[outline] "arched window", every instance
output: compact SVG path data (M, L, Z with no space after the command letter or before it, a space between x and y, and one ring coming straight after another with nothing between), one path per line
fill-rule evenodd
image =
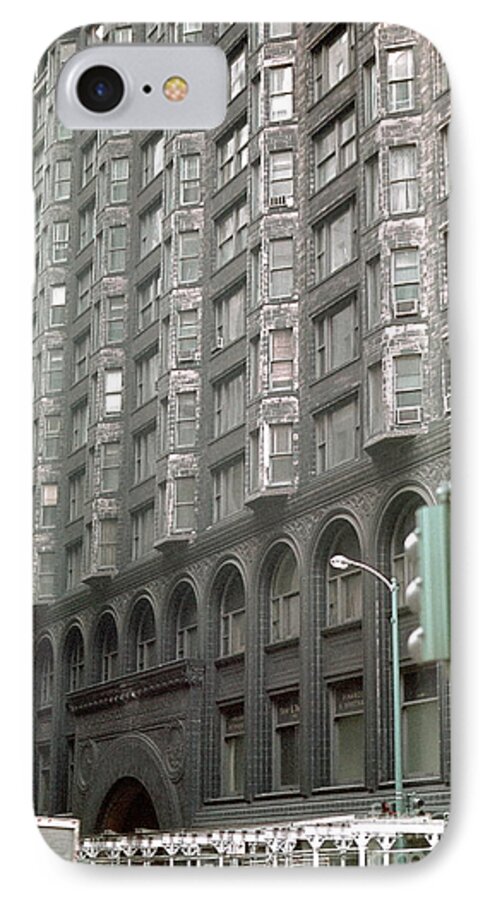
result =
M129 656L129 671L143 671L155 665L156 661L156 635L154 613L151 605L148 599L144 598L138 602L133 614L130 629Z
M360 560L360 549L358 537L353 527L347 521L338 524L328 548L326 556L327 578L327 625L333 626L347 623L358 620L362 617L362 575L360 570L354 567L350 567L345 570L334 569L330 564L329 560L335 555L343 555L351 559Z
M290 547L285 547L275 565L272 575L270 592L271 614L271 642L276 642L299 636L300 627L299 592L299 575L296 557Z
M37 687L37 703L39 709L48 706L52 703L53 693L54 662L53 657L53 652L50 640L46 637L40 644L37 655L37 665L36 663L37 677L36 681Z
M105 613L102 617L97 628L95 647L94 673L96 682L106 682L115 678L117 674L118 644L118 638L116 625L113 616L109 613Z
M396 577L400 586L399 601L402 606L405 602L405 589L412 577L409 568L408 559L405 553L404 543L406 538L416 527L416 511L422 504L421 498L413 494L407 494L394 522L390 548L391 564L391 575Z
M195 595L191 585L187 584L181 590L180 599L177 616L176 627L176 657L179 659L196 657L198 653L197 638L198 638L197 623L197 607Z
M221 635L220 650L222 657L242 652L245 648L245 597L243 581L239 572L235 567L231 566L224 582L221 597Z
M65 655L66 665L66 688L68 692L79 690L83 686L84 676L84 647L82 634L78 627L72 627L66 641L66 651Z

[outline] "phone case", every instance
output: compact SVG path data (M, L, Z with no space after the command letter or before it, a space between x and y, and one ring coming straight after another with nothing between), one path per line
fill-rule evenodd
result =
M36 72L34 100L34 170L36 270L34 305L34 494L35 812L42 835L59 854L90 863L203 866L389 865L421 859L440 841L449 811L449 523L450 399L447 274L449 89L446 68L433 44L409 28L383 23L94 24L65 34L46 51ZM59 69L75 51L97 42L216 42L228 56L229 98L225 122L212 132L67 131L56 118L55 89Z

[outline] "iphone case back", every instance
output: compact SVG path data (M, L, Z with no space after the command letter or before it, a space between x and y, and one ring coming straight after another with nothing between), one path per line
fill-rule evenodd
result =
M47 49L36 72L34 100L35 289L34 304L34 802L38 825L47 841L61 856L94 863L180 865L388 865L421 859L438 843L449 811L449 523L450 401L447 270L449 93L446 67L431 42L408 28L384 23L114 24L85 26L62 36ZM228 60L228 106L224 123L211 131L67 131L56 117L55 88L60 68L75 51L103 43L218 43Z

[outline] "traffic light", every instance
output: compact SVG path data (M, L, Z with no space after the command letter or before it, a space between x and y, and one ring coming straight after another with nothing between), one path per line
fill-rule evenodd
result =
M417 615L420 625L409 635L408 648L411 656L418 663L450 659L450 508L448 488L441 488L439 492L439 503L431 507L424 506L418 510L416 516L417 522L416 529L405 540L405 550L411 579L406 589L405 598L410 609Z

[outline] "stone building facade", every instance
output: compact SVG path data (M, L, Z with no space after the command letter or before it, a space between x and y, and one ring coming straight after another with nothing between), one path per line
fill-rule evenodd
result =
M334 552L367 562L401 581L400 629L405 790L423 797L428 810L442 812L449 804L449 680L443 664L417 668L406 653L414 618L402 601L406 576L403 545L419 505L434 503L438 484L448 479L450 391L447 309L448 89L446 69L433 45L409 29L381 24L186 24L94 26L65 35L45 53L36 77L34 119L34 187L36 207L36 279L34 310L35 807L39 814L71 813L81 819L83 833L236 824L368 811L393 795L389 593L361 570L335 571L327 563ZM93 42L216 41L229 58L229 103L225 122L213 132L67 132L54 116L56 75L67 56Z

